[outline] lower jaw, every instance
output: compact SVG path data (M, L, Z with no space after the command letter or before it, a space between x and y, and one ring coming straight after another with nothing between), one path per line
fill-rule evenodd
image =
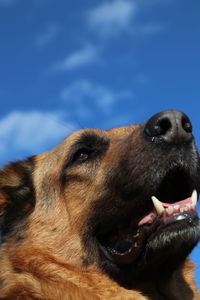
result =
M156 236L156 231L163 232L167 229L171 228L176 234L176 228L173 229L173 226L178 226L184 229L185 226L192 226L197 223L198 217L196 212L184 212L179 214L174 215L163 222L157 222L151 225L151 229L147 228L142 228L143 232L140 238L128 248L123 252L119 252L115 249L108 246L104 246L99 242L100 249L103 254L109 261L118 265L127 265L132 263L137 262L146 246L147 241L153 236ZM164 242L163 244L163 250L165 247ZM158 233L158 237L159 235L161 233Z

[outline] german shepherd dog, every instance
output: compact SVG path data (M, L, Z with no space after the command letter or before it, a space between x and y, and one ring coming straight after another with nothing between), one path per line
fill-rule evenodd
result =
M0 225L2 237L0 249L0 300L108 300L112 299L131 300L185 300L200 299L193 277L193 266L187 257L200 239L200 223L195 209L200 188L200 171L199 156L192 133L192 126L188 117L180 111L168 110L154 115L146 123L116 128L104 131L96 129L85 129L73 133L51 151L34 156L24 161L12 163L0 171Z

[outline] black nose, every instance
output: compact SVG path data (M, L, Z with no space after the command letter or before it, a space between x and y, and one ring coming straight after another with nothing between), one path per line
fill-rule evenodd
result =
M146 124L144 129L144 133L145 137L156 143L164 142L170 144L189 143L193 139L192 132L192 125L188 117L183 113L179 111L173 110L167 110L156 114L149 119Z

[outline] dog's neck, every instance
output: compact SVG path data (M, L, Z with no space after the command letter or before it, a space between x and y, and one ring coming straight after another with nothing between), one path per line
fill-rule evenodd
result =
M119 294L116 299L126 299L157 300L200 300L200 297L194 283L192 276L193 269L193 265L188 259L183 266L174 272L169 277L164 280L151 280L143 282L139 281L134 282L131 289L124 288L119 285L116 288L116 282L110 282L109 288L115 287ZM137 298L135 293L138 293ZM120 298L120 295L124 297Z
M52 257L52 254L45 252L43 255L41 251L36 260L37 249L33 250L28 247L27 249L24 248L19 251L14 253L15 257L12 267L16 271L10 270L10 274L12 275L12 281L11 283L20 281L20 288L28 291L28 287L24 286L24 283L27 276L34 282L39 278L43 278L46 283L46 289L40 290L39 291L44 298L52 299L47 297L50 288L54 289L54 288L58 289L60 281L60 290L69 294L73 298L75 289L81 295L81 299L95 299L100 300L116 299L165 300L191 300L193 299L198 300L197 291L192 278L192 272L193 266L191 262L187 260L182 269L175 271L166 281L153 281L143 282L135 281L132 286L132 288L127 288L123 287L114 280L110 280L108 276L97 268L95 265L83 266L73 266L73 264L65 264L60 259ZM2 245L2 253L5 252L4 258L8 255L12 255L6 247L6 243ZM7 269L2 269L2 277L6 273ZM88 298L83 298L87 295L92 295ZM8 258L10 262L12 257ZM4 267L7 266L4 262ZM115 296L113 299L113 292ZM22 257L20 259L20 253Z
M192 269L192 265L189 261L185 263L184 267L179 269L175 271L167 277L163 278L161 273L161 277L156 279L143 282L139 281L140 282L134 282L134 287L132 288L139 290L144 295L148 295L149 299L156 300L161 300L168 299L173 300L196 299L194 296L194 292L195 288L194 284L193 279L189 274L189 269ZM191 282L189 287L188 282ZM176 289L178 285L179 289ZM187 283L186 281L187 278Z
M143 299L160 300L182 300L186 299L189 300L196 299L200 300L196 286L192 275L193 273L193 265L191 261L187 259L180 267L170 273L166 276L164 271L160 273L160 276L154 276L154 271L152 268L152 273L147 278L143 280L139 279L139 280L135 279L131 280L130 279L128 283L116 278L113 280L118 283L118 285L123 287L127 290L133 290L139 292L146 297ZM126 276L126 278L132 278L132 274Z

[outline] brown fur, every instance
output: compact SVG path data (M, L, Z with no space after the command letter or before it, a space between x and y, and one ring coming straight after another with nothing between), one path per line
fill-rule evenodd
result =
M141 132L139 126L128 126L107 131L89 130L75 132L54 149L46 153L38 155L26 161L12 164L4 168L0 174L0 216L2 216L2 224L6 223L4 241L0 248L0 299L7 300L71 300L102 300L107 299L126 300L130 299L145 300L150 299L157 300L168 299L172 300L193 299L200 299L193 278L193 264L188 260L172 274L171 278L160 286L158 286L152 282L139 282L134 291L119 285L115 280L109 278L99 266L95 258L90 257L84 246L82 239L89 215L98 205L93 199L100 199L104 193L105 175L109 166L116 166L125 153L121 150L122 140L134 133L134 141L132 145L135 149L135 154L138 158L138 163L142 164L139 158L144 146L141 142ZM68 169L64 184L61 179L61 173L66 171L64 166L68 164L71 148L84 132L89 132L109 141L109 150L89 168L82 164ZM147 160L143 170L149 166ZM115 191L109 197L114 198Z

